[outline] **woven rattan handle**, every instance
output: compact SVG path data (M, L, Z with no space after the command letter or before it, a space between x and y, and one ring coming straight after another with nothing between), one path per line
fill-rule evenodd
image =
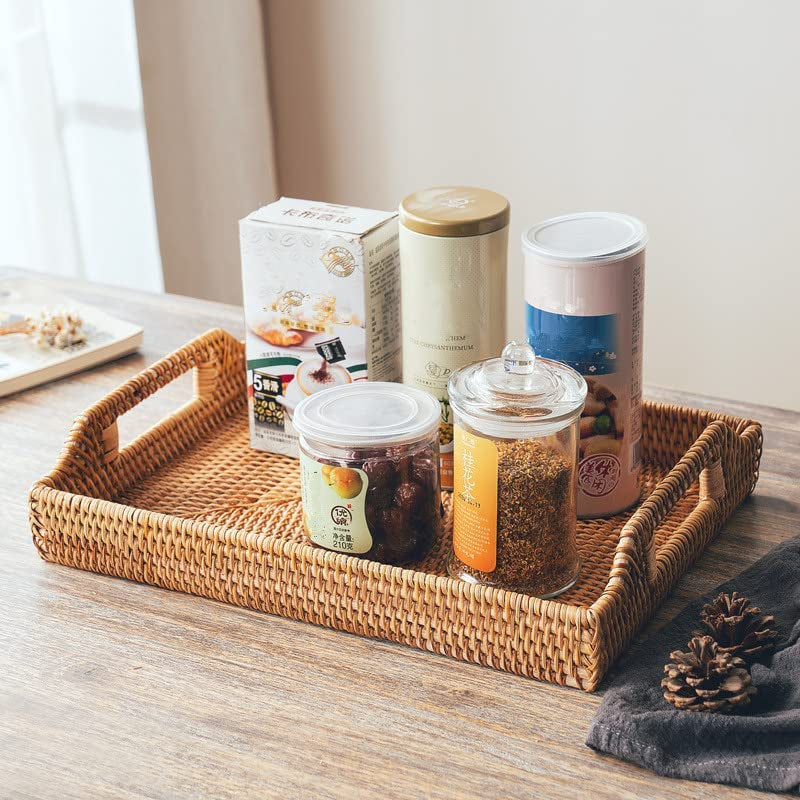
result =
M199 407L218 405L227 401L232 394L241 390L236 381L220 380L233 371L243 373L241 345L235 337L221 329L214 329L200 336L133 377L88 410L77 424L78 432L96 438L102 462L108 464L118 456L119 438L117 424L118 419L154 393L194 368L194 398L191 402Z
M232 409L241 405L246 396L244 346L235 337L221 329L214 329L200 336L133 377L91 407L75 420L55 469L36 485L57 486L62 490L92 497L109 498L174 457L176 443L189 444L207 433L212 427L230 416ZM177 412L167 417L123 449L119 448L118 418L153 394L190 370L195 370L194 397Z
M656 558L654 532L664 521L677 503L698 479L700 484L699 501L696 507L673 533L669 540L680 541L680 533L684 530L690 531L702 525L707 517L719 514L726 494L726 485L721 456L730 430L723 421L718 420L709 424L695 442L627 522L621 532L614 565L615 569L630 569L630 558L639 563L645 561L648 582L656 580Z

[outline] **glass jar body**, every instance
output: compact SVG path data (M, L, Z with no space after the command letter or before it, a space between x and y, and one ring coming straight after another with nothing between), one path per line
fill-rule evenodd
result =
M521 435L518 428L506 438L494 424L490 435L454 409L455 426L454 451L454 546L448 566L450 576L542 597L553 597L570 588L578 578L580 563L576 537L576 470L578 450L578 420L574 419L560 429L537 435L535 422Z
M354 448L340 448L300 435L301 473L305 532L310 541L327 549L394 565L402 565L423 558L439 535L441 528L441 503L438 462L439 458L438 428L427 436L411 443Z

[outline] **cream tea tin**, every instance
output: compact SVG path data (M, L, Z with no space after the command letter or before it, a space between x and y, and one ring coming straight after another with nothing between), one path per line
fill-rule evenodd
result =
M453 428L447 393L447 384L451 375L465 364L497 355L503 347L505 334L507 243L510 208L505 197L485 189L462 186L441 186L414 192L400 203L400 241L402 278L403 383L432 393L441 403L441 479L443 488L453 489Z

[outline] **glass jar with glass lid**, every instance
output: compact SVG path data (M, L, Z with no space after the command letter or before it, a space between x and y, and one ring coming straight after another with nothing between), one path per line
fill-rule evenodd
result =
M582 375L562 363L536 357L529 344L510 342L500 356L465 366L450 377L448 389L454 424L453 552L448 566L451 576L543 597L552 597L573 586L579 576L580 562L576 539L576 471L580 417L588 389Z

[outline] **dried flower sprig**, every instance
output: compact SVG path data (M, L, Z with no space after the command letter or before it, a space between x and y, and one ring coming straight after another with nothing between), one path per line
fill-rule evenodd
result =
M86 333L83 327L83 319L76 311L67 309L55 309L43 308L38 316L29 316L24 319L0 327L0 335L22 334L30 336L36 345L42 347L54 347L58 349L65 349L86 341Z

